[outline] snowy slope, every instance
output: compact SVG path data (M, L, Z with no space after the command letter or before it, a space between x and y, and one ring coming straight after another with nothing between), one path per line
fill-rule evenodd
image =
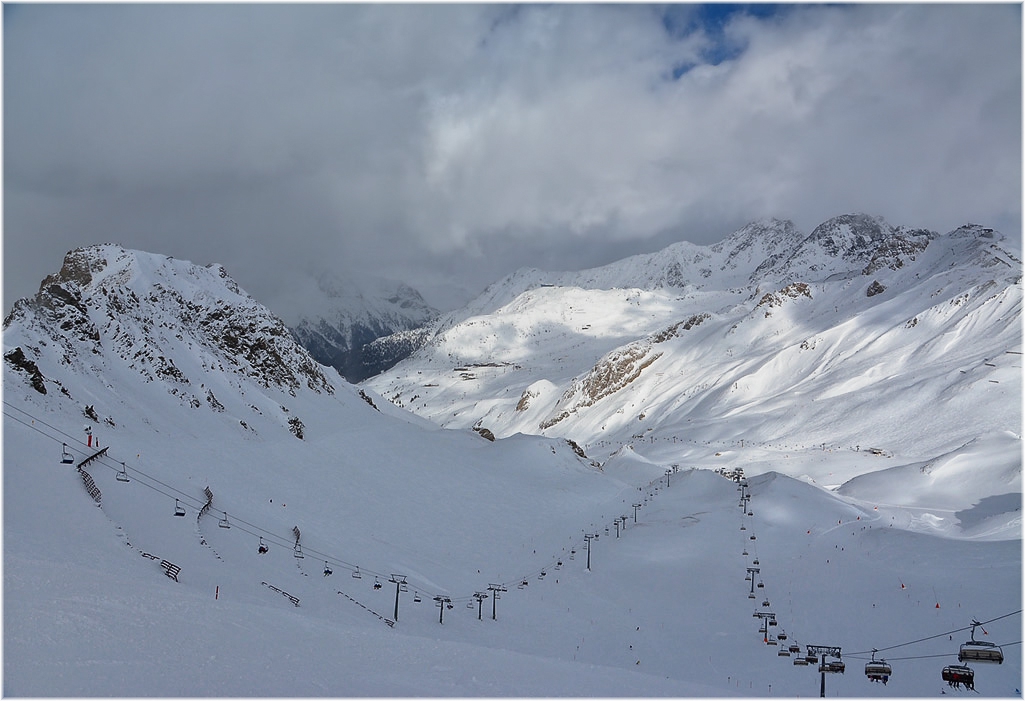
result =
M889 226L879 220L853 214L828 221L805 237L788 222L773 221L751 224L715 246L702 249L685 243L588 272L551 274L526 269L493 286L466 309L442 318L430 343L390 371L364 384L383 396L448 428L482 425L501 437L519 432L569 437L583 446L624 445L639 435L686 440L697 423L715 440L765 446L877 447L912 458L927 458L958 447L978 435L967 413L988 429L1020 432L1021 272L1020 247L991 230L971 225L942 236Z
M965 414L980 440L951 448L929 468L947 484L962 470L975 478L964 503L894 468L899 460L867 451L738 444L709 421L676 439L652 431L628 445L595 446L585 459L559 437L515 435L492 442L468 429L440 430L313 364L276 318L237 287L219 267L203 268L160 256L105 246L72 252L38 297L17 304L4 329L4 691L6 695L209 696L792 696L818 693L819 675L766 644L752 611L771 610L793 642L842 646L847 672L827 679L830 696L934 696L947 689L938 672L955 658L973 616L985 622L989 640L1006 645L1004 665L975 665L978 693L1006 697L1021 688L1021 609L1020 436L983 431L985 416ZM609 290L605 297L616 312L587 319L629 340L647 323L636 310L658 315L658 292ZM860 669L871 649L890 649L895 671L887 687L867 681ZM854 480L837 493L819 487L868 473L900 482L902 499L877 499L886 486ZM738 508L737 485L714 471L742 465L750 473L750 515ZM96 502L75 467L96 451L86 444L85 424L107 453L84 466L100 493ZM744 576L757 558L764 587L752 602ZM464 370L467 374L515 372L513 365ZM177 582L164 575L161 560L180 566ZM501 584L501 599L474 599ZM450 598L452 607L436 608L434 597ZM406 592L388 580L404 574ZM75 462L60 463L63 443Z

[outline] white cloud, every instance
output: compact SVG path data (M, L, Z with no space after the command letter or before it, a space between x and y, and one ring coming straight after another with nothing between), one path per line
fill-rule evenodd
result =
M414 282L452 275L454 287L478 288L521 265L567 268L608 262L608 257L686 237L709 243L757 216L787 216L806 229L835 214L863 210L898 223L947 230L969 219L1021 234L1021 9L1019 5L798 5L762 18L734 14L722 29L684 31L692 6L676 6L670 32L658 7L639 5L476 6L472 5L8 6L5 10L5 294L29 294L69 247L108 240L204 262L219 260L258 298L285 284L273 278L318 267L376 269ZM703 60L725 54L718 66Z

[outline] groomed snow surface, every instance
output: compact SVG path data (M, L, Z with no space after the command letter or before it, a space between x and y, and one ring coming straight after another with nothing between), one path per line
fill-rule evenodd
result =
M828 696L924 696L972 694L941 682L941 668L954 662L972 619L986 621L1021 610L1020 442L1015 435L989 435L924 471L917 465L876 471L834 493L768 469L762 454L665 444L624 448L599 471L576 459L562 440L520 436L491 443L470 432L427 430L379 414L345 388L335 397L283 397L307 423L303 442L286 433L236 436L202 413L170 407L95 432L108 455L86 466L102 493L102 509L90 498L74 465L60 463L61 441L68 442L77 463L88 456L82 426L52 395L37 398L19 390L6 392L4 430L4 695L12 696L815 696L821 679L813 666L799 667L765 643L755 611L772 611L792 643L842 647L847 672L827 675ZM1004 644L1004 664L974 664L976 692L988 696L1017 696L1021 687L1021 614L986 623L984 640ZM842 472L858 461L893 461L865 453L789 452L787 472L821 475L830 463ZM713 470L749 464L751 517L739 508L737 485ZM875 647L894 667L887 686L866 680L862 667ZM504 584L499 601L483 600L480 621L474 591L488 592L489 584ZM394 628L395 587L390 574L407 575ZM210 511L196 519L207 485L215 495ZM174 518L174 498L188 493L186 517ZM757 599L744 575L759 560ZM161 559L181 567L177 583L163 574ZM959 502L954 485L964 478L975 485ZM295 558L293 526L300 528L304 558ZM596 534L587 571L584 532ZM434 596L451 597L453 608L437 609ZM613 519L628 516L618 537ZM123 466L131 482L114 479ZM270 552L256 552L262 536Z

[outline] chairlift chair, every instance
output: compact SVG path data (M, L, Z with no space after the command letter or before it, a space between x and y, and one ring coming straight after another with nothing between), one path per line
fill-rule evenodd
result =
M756 536L752 534L750 537L750 540L756 540Z
M759 561L756 557L756 559L754 559L752 564L755 566L757 566L759 565Z
M787 640L788 637L784 630L780 630L778 634L777 635L778 639L783 640Z
M375 575L375 582L373 586L374 590L378 590L382 588L382 585L377 577Z
M266 554L269 550L268 546L263 541L262 537L260 537L260 541L258 547L258 554Z
M1000 664L1003 662L1003 658L1002 649L994 643L974 640L974 629L981 624L973 620L971 635L971 640L966 642L960 646L958 657L959 662L973 661L980 662L990 662Z
M790 657L790 651L785 647L781 646L777 653L777 656L782 657Z
M796 644L791 644L788 649L792 653L796 654L800 652L800 646Z
M866 676L869 680L874 682L887 681L892 673L892 669L890 665L883 660L876 661L873 653L873 660L865 664L865 672Z
M361 575L359 567L357 566L355 570L352 572L351 577L357 579L361 579Z
M751 599L755 599L756 597L754 593L752 592L748 594L748 598Z
M326 560L325 563L323 574L324 576L328 576L332 574L333 574L333 570L330 568L329 564Z
M466 608L471 609L473 608L473 603L472 601L468 601L466 605Z
M964 662L968 661L983 662L988 662L1000 664L1003 662L1002 648L992 643L978 641L962 644L958 654L959 661Z
M294 546L293 551L294 557L297 559L304 559L304 553L303 555L301 544L297 542Z
M819 660L818 661L818 656L814 653L808 652L804 659L810 664L817 664Z
M74 460L74 456L69 450L66 444L62 443L62 455L61 462L64 464L73 464Z
M116 480L123 482L129 482L130 480L127 474L125 464L126 463L122 462L122 469L116 473Z
M796 666L806 666L809 664L806 658L802 657L795 657L792 663Z
M218 523L219 527L227 529L231 527L229 522L227 513L225 512L223 517Z
M175 509L174 512L174 516L179 517L184 517L186 514L184 507L181 506L179 501L180 500L176 499Z
M414 596L413 601L416 603L420 603L422 600L417 590L414 594Z
M956 684L960 685L963 684L969 688L973 688L974 682L974 673L972 669L965 665L948 665L942 669L942 679L952 686Z
M761 581L759 581L757 585L757 588L764 588L764 583Z

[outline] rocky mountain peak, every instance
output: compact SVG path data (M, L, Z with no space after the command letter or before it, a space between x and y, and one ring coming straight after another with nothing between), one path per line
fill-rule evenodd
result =
M44 378L58 378L70 369L101 375L122 365L148 382L164 383L169 393L194 406L216 403L200 388L210 384L209 372L225 373L229 383L238 386L247 381L293 394L305 388L317 392L335 392L320 366L292 338L283 322L241 290L220 264L203 267L161 255L128 250L110 243L70 250L58 272L46 278L35 296L18 301L4 322L5 346L18 346L27 360L35 363Z

